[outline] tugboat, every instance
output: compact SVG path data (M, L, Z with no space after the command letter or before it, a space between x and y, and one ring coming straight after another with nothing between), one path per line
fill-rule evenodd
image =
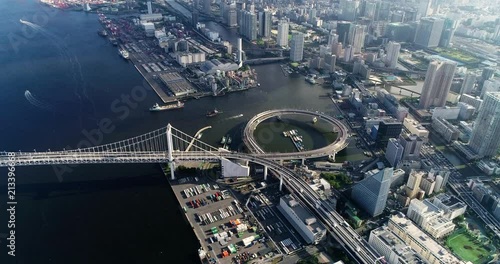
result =
M207 111L206 117L213 117L223 112L216 109L213 110L208 112Z
M172 104L161 106L157 103L150 108L149 111L156 112L156 111L160 111L176 109L182 108L184 107L184 103L183 103L179 101L178 100L176 104Z

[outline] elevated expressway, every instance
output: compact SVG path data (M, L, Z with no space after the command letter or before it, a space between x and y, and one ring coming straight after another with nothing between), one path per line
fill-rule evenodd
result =
M313 158L322 157L337 153L347 147L348 131L349 131L347 127L343 122L328 115L322 113L305 110L295 109L280 109L276 110L270 110L258 114L249 120L243 132L243 141L248 148L250 152L258 154L260 157L272 160L287 160ZM317 149L299 152L277 153L265 153L255 139L254 132L258 125L262 122L271 118L281 116L284 115L304 115L312 118L316 117L320 120L324 120L332 125L332 131L337 132L338 134L337 139L332 143L324 147Z
M171 151L175 161L218 160L222 158L246 160L252 162L265 166L272 170L282 177L285 184L296 196L313 210L327 228L330 233L346 250L358 263L376 263L380 258L376 252L369 245L366 240L362 239L327 202L322 202L318 194L293 171L257 154L249 154L225 151L214 152L202 151L178 151ZM55 152L36 153L30 152L0 153L0 167L39 165L68 164L132 163L162 163L169 162L169 158L166 152L139 151L121 152L99 152L57 151Z

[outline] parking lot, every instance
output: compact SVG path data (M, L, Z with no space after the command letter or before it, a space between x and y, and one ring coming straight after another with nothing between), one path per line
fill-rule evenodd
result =
M265 232L262 231L257 222L245 208L244 204L233 197L230 191L223 188L216 183L207 180L203 177L186 177L171 182L173 190L180 203L202 246L210 257L212 263L242 263L252 259L262 259L274 256L274 249Z

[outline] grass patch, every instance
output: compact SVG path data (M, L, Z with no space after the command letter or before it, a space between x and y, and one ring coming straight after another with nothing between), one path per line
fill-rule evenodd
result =
M449 236L446 242L447 246L452 250L452 252L459 256L462 260L466 261L470 261L475 264L479 264L483 263L488 259L489 255L489 251L481 242L476 240L464 231L459 231Z
M344 173L340 172L334 172L332 173L322 173L321 172L320 177L324 178L331 186L332 187L336 189L340 189L346 185L352 184L352 180Z
M468 52L456 49L450 48L435 48L435 52L436 50L441 56L464 63L479 63L480 61L479 59L472 54Z

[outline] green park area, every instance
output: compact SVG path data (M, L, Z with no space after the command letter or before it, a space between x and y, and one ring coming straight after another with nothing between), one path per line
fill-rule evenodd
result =
M352 184L352 180L345 173L339 172L330 172L326 173L321 173L320 176L321 177L327 181L333 188L339 189L347 185Z
M475 264L479 264L486 263L490 258L490 251L483 241L474 237L466 231L464 229L460 229L448 237L446 244L451 250L455 254L465 261L469 261Z
M456 49L446 48L438 48L440 47L433 49L437 52L442 56L449 59L461 62L467 64L479 63L480 61L478 58L471 53L464 51Z

